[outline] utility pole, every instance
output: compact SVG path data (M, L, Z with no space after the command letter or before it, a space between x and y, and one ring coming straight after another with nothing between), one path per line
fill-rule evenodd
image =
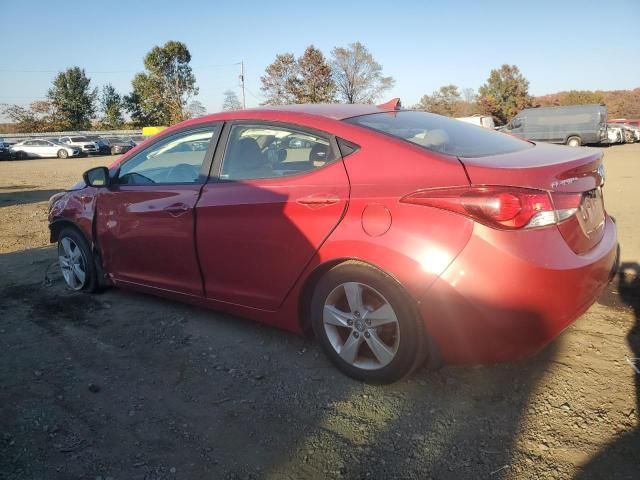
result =
M242 95L242 105L243 109L246 109L245 94L245 83L244 66L244 62L242 61L240 62L241 66L241 73L239 78L241 83Z

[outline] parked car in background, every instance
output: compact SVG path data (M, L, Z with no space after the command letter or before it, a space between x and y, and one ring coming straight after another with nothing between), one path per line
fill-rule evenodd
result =
M495 129L495 123L493 117L479 114L477 114L467 117L457 117L456 119L464 122L469 123L491 129Z
M622 128L626 144L627 143L634 143L638 140L636 140L636 136L632 126L629 124L616 124L618 125Z
M597 299L615 272L617 253L616 227L603 204L604 167L602 150L536 144L438 115L379 106L334 104L282 106L220 113L189 120L161 132L111 165L88 170L74 187L51 198L49 206L50 240L56 243L62 276L71 290L91 292L104 283L180 299L243 316L298 333L311 331L331 361L344 373L365 382L386 383L400 379L427 361L451 363L485 363L515 359L535 352L563 331Z
M631 131L633 134L634 138L634 142L640 142L640 127L634 126L631 124L625 124L624 127Z
M77 147L81 150L81 152L87 155L92 154L98 154L99 150L98 145L84 136L66 136L58 139L61 144Z
M0 138L0 160L6 160L11 159L11 154L8 145L4 144L4 139Z
M34 157L44 158L57 157L62 159L70 157L77 157L82 153L78 146L64 145L58 142L52 140L38 139L30 139L15 144L10 147L10 151L12 156L17 159L24 159Z
M90 135L85 137L86 139L95 143L98 149L98 153L101 155L107 155L111 154L111 149L109 144L103 137L96 135Z
M625 143L625 138L624 133L622 127L618 124L607 124L607 142L605 143L612 144L620 144Z
M511 121L500 130L528 140L565 144L571 146L605 143L608 141L607 132L607 107L602 105L578 105L578 106L544 107L526 109L517 114Z
M609 123L623 124L633 126L640 128L640 119L608 119Z
M125 139L118 137L106 137L104 140L108 142L110 149L110 154L113 155L121 154L125 153L135 146L135 144L133 141Z
M134 145L138 145L145 141L148 137L140 136L131 136L126 139L134 143Z

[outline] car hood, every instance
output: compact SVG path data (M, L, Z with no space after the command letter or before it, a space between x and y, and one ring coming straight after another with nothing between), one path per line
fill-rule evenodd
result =
M87 187L86 183L82 180L81 180L77 182L77 183L66 189L66 191L75 191L83 189Z

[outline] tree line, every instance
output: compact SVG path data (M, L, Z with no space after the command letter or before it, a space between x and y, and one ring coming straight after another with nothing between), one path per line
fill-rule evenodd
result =
M191 65L191 54L183 42L169 41L162 46L156 46L144 56L144 71L133 76L130 93L122 96L110 83L99 88L91 86L91 80L83 69L76 66L56 75L45 99L32 102L28 107L17 105L3 105L0 111L13 122L12 129L19 132L37 132L90 129L93 125L104 129L118 129L126 126L169 125L207 113L204 106L194 98L199 92ZM382 66L362 43L354 42L345 47L334 47L327 58L315 45L309 45L299 57L289 52L278 54L260 78L264 106L297 103L374 103L396 84L394 78L384 74ZM529 83L517 66L506 64L490 71L487 81L476 90L469 88L462 89L452 84L442 86L431 94L425 95L411 108L454 117L484 114L492 116L498 124L506 123L524 108L535 106L570 105L594 103L606 103L611 117L640 117L640 88L627 91L571 91L536 97L529 95ZM235 91L227 90L223 94L222 110L237 110L243 107Z
M44 100L33 101L28 107L17 105L4 105L1 112L15 124L15 130L19 132L39 132L73 130L88 130L93 126L92 121L97 118L96 126L105 129L118 129L127 126L139 127L147 125L170 125L191 117L207 113L200 103L191 99L198 94L195 76L190 65L191 55L184 42L168 41L162 46L156 46L144 56L144 71L136 74L131 82L132 90L128 95L120 95L110 83L100 89L91 85L91 80L82 68L75 66L57 74ZM125 121L125 113L129 115L130 121Z
M468 88L461 91L456 85L444 85L430 95L424 95L413 108L453 117L461 117L476 114L483 114L492 116L498 125L506 123L524 108L534 107L594 104L605 104L608 108L609 118L640 118L640 87L632 90L603 91L575 90L562 92L541 96L531 96L528 91L529 84L516 65L505 65L497 69L492 69L486 81L477 91Z

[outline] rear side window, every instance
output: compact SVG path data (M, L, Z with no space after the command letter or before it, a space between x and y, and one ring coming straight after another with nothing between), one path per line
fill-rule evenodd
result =
M282 177L310 171L324 166L337 158L333 150L329 139L312 133L281 126L271 125L245 125L239 124L232 127L224 156L220 178L224 180L246 180Z
M478 157L515 152L531 148L532 144L523 140L482 127L469 124L458 120L424 112L402 111L371 114L346 119L345 122L366 127L405 140L435 152L462 157Z

